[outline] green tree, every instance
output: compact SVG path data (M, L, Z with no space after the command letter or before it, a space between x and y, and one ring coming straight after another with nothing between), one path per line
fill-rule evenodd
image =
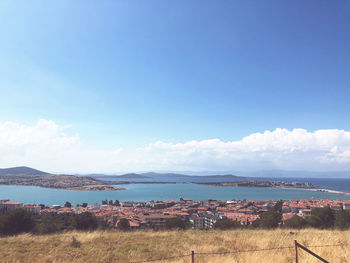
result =
M310 215L307 219L307 221L312 227L324 229L333 227L334 225L334 221L335 217L334 216L334 212L331 208L327 207L322 207L324 208L316 208L312 209L311 216Z
M268 211L261 214L260 217L259 223L259 227L266 228L276 228L279 224L281 221L281 214L274 209L272 209Z
M72 204L71 203L67 201L64 206L65 207L71 208L72 206Z
M97 228L98 224L97 220L95 216L89 212L85 212L77 215L75 215L74 221L74 225L76 229L81 230L94 230Z
M335 217L334 226L337 228L344 230L350 228L350 210L340 210L335 213Z
M117 228L123 231L126 231L130 230L130 225L129 220L125 218L121 218L118 222L117 224Z
M106 200L102 200L102 205L107 205L108 203L108 201Z
M82 202L82 207L86 208L88 205L88 204L84 202L83 204Z
M273 209L277 212L281 213L282 214L283 201L281 199L280 201L276 201L278 202L274 205Z
M216 221L214 225L213 226L214 229L219 229L223 230L230 229L240 228L241 226L240 222L229 219L221 219L217 221Z
M176 217L174 218L168 219L165 224L165 228L168 229L186 229L190 227L191 226L190 222L184 220L178 217Z
M111 205L113 205L113 201L111 200L109 200L108 204Z
M296 215L295 215L291 218L286 220L284 224L284 227L289 228L300 229L306 227L307 223L307 221L303 218Z
M115 200L114 205L116 206L120 206L120 204L119 200Z
M17 209L13 210L10 210L6 212L2 215L0 217L0 234L8 235L12 235L25 232L29 232L33 230L34 229L36 225L33 216L33 214L23 209Z

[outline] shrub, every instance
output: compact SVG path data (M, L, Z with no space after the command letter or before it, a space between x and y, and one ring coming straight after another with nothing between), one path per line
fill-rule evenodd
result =
M229 229L240 228L241 226L241 225L238 221L234 221L230 219L221 219L217 221L216 222L213 226L214 229L218 229L225 230Z
M268 211L263 213L260 215L259 226L263 228L276 228L279 224L281 221L281 214L274 209L272 209Z
M344 230L349 228L350 226L350 210L340 210L335 213L335 217L334 226L337 228Z
M306 227L307 223L307 221L303 218L296 215L295 215L291 218L286 220L284 224L285 227L288 228L300 229Z
M33 230L35 227L35 222L32 213L29 212L23 209L17 209L13 210L10 210L6 212L2 215L0 217L0 233L6 235L12 235L25 232L29 232Z
M307 222L313 227L323 229L330 228L334 226L334 212L331 208L327 207L322 207L324 208L314 208L311 213L311 214L312 215L307 218Z
M190 227L191 226L189 222L182 219L178 217L174 218L172 218L167 220L165 224L165 228L168 229L186 229Z
M98 224L97 220L95 216L89 212L85 212L75 216L74 221L74 225L77 230L94 230L97 228Z
M117 228L123 231L127 231L130 230L130 225L129 220L126 219L126 218L122 218L118 221L117 226Z

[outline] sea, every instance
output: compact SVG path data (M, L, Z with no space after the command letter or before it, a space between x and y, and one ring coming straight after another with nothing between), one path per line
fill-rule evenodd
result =
M161 178L157 177L151 178L129 178L126 180L137 182L136 184L115 184L119 186L123 186L127 190L109 191L79 191L44 188L32 186L14 186L0 185L0 200L5 199L22 202L26 204L44 204L49 206L54 204L63 205L67 200L75 205L85 202L90 205L101 204L102 200L137 201L155 201L178 200L182 197L197 200L207 200L209 199L218 200L289 200L294 198L303 199L320 199L325 198L333 200L350 200L350 196L344 194L318 191L314 191L307 189L292 189L270 188L248 187L220 186L214 186L195 184L189 182L221 182L234 181L243 179L211 178L194 176L190 178L181 178L175 177ZM310 178L261 178L257 180L300 182L309 182L319 187L317 188L350 193L350 179ZM104 180L121 180L113 178L98 178ZM157 184L160 182L167 182L167 184ZM251 177L250 180L256 180Z

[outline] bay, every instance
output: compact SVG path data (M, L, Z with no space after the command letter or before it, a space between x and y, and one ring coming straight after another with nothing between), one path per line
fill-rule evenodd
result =
M197 200L206 200L210 199L221 200L241 200L245 199L250 200L289 200L294 198L303 199L318 199L325 198L333 200L350 200L350 196L339 194L299 189L260 188L250 187L233 187L211 186L184 183L162 184L144 184L128 184L122 185L127 190L113 191L79 191L67 190L44 188L32 186L12 186L0 185L0 199L9 199L15 201L19 201L28 204L40 204L51 205L56 204L63 205L67 200L75 205L85 202L91 205L96 204L100 204L102 200L137 201L177 200L181 197Z

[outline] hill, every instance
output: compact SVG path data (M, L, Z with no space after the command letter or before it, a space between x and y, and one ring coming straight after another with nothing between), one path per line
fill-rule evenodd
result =
M95 178L83 176L65 175L59 175L46 173L32 168L26 167L14 167L12 168L0 169L0 185L13 185L36 186L51 188L77 190L101 191L120 190L125 189L121 187L112 186L115 182L102 181Z
M0 169L0 175L48 175L48 173L38 170L29 167L23 166L19 166L21 167L4 168Z
M122 232L68 232L60 234L37 236L27 234L5 238L1 238L0 247L1 254L0 262L91 262L117 262L122 263L143 261L184 255L184 257L166 261L153 261L156 262L169 262L186 263L191 262L191 250L195 250L195 263L202 263L206 262L217 263L252 262L266 263L271 262L295 262L295 251L293 246L295 239L306 246L319 245L327 245L343 243L350 243L350 231L340 231L305 229L301 231L277 229L279 230L257 230L199 231L192 230L184 231L160 231L156 232L150 231ZM327 247L312 247L313 251L331 262L347 262L350 257L350 251L347 246L331 246ZM304 263L319 262L309 254L299 251L299 261ZM76 248L72 246L72 237L81 242L81 246ZM254 250L261 250L254 252L225 254L226 252ZM267 248L282 248L273 250L263 250ZM199 253L214 253L200 255Z

